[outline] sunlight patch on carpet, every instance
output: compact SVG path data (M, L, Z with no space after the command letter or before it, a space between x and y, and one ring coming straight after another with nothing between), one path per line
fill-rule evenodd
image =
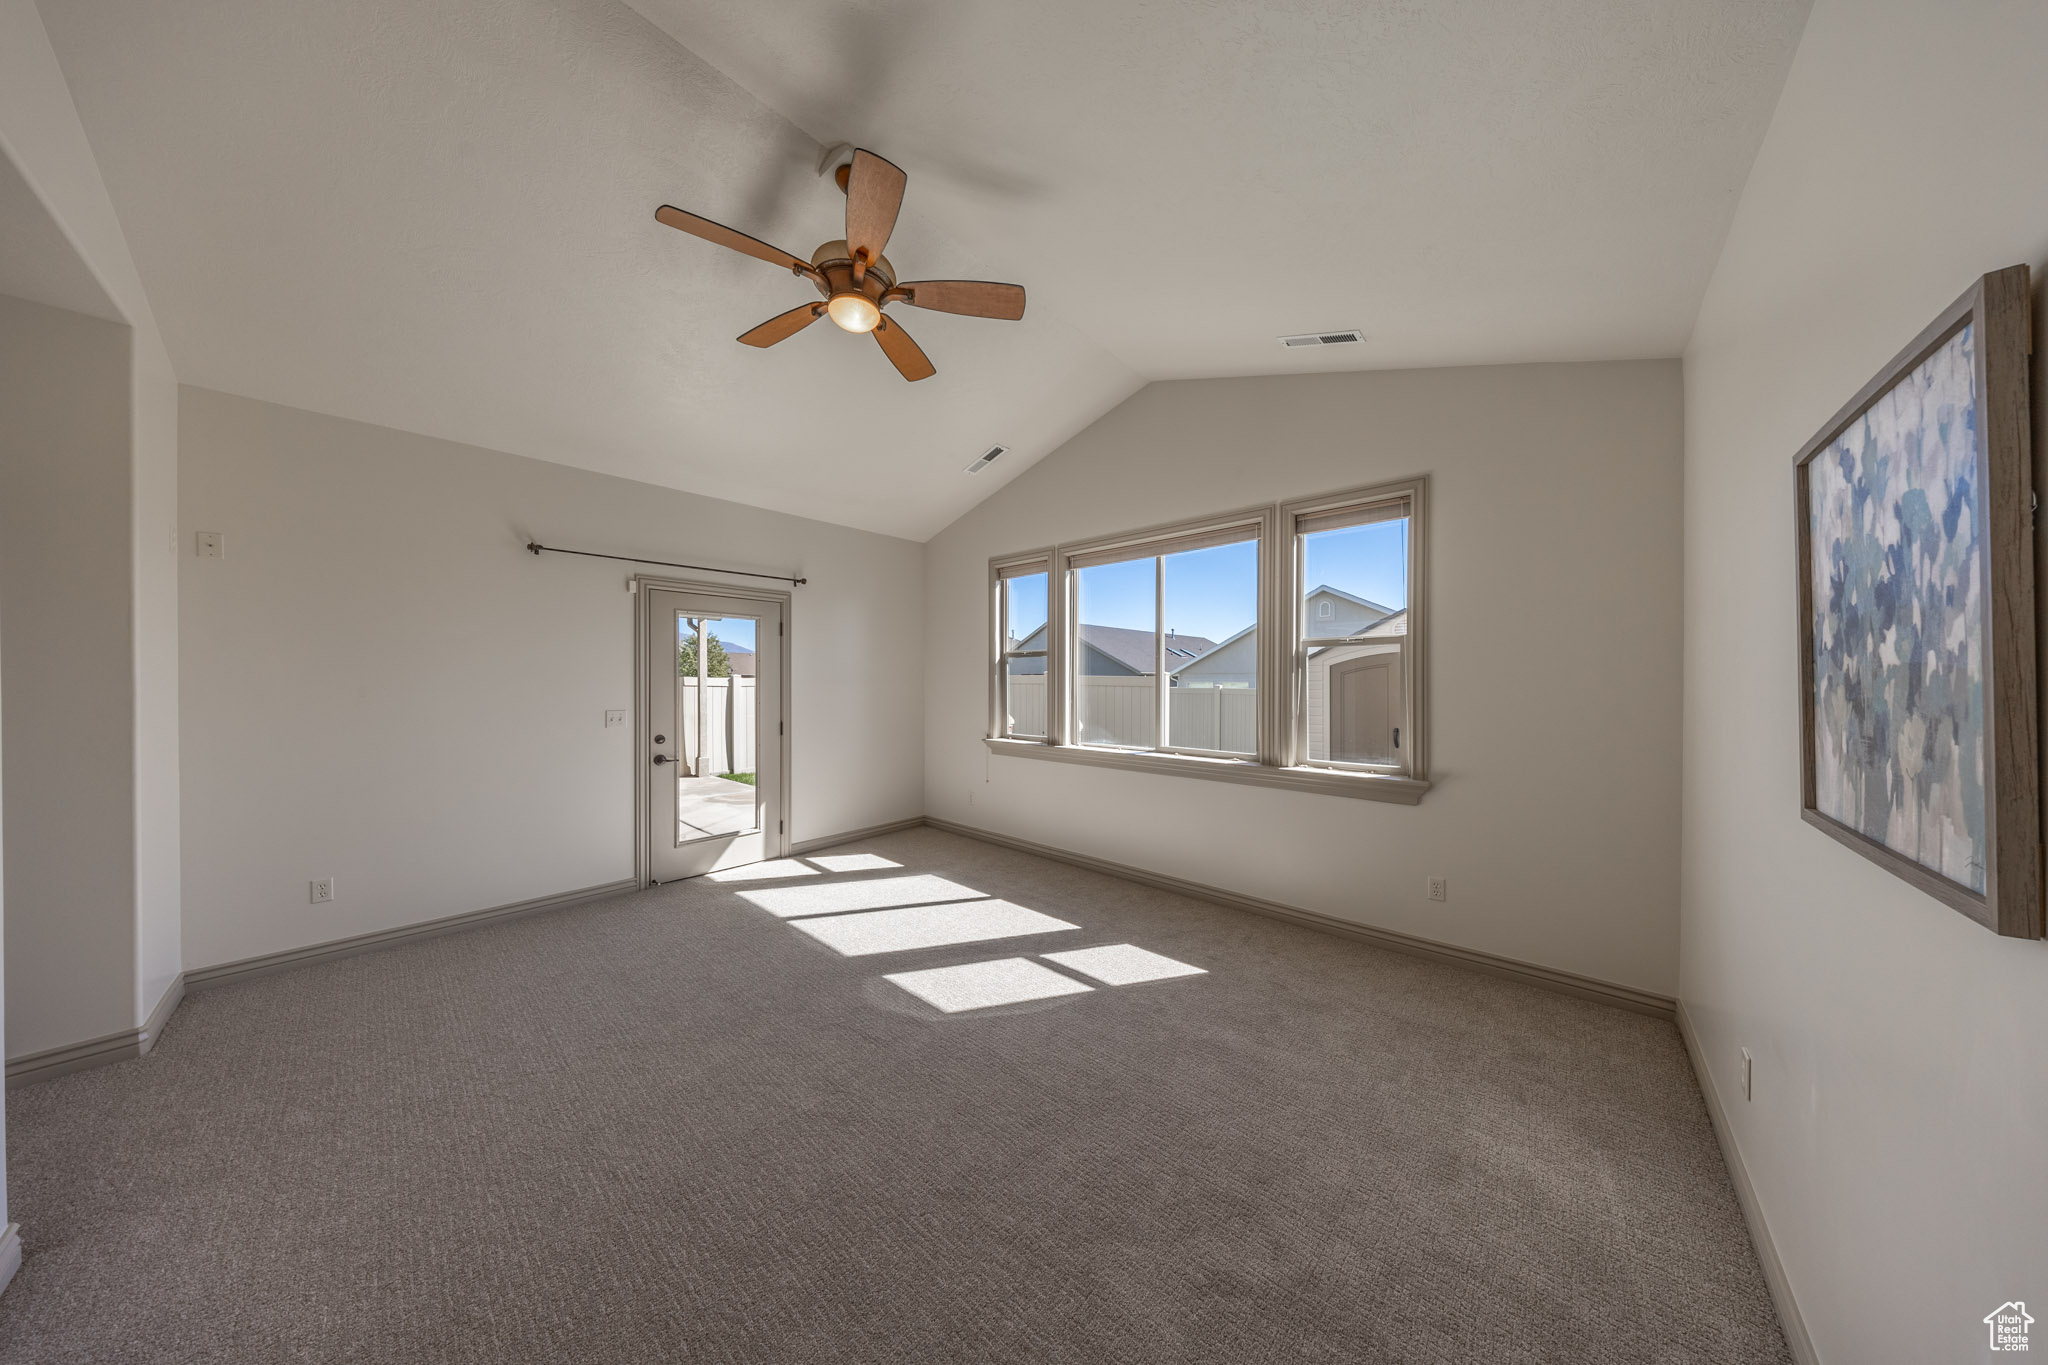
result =
M786 918L981 898L984 892L935 875L915 875L853 882L818 884L737 892L740 897L778 917Z
M792 926L845 956L860 956L1075 930L1078 926L1002 900L980 900L966 903L910 907L798 920Z
M1205 970L1129 944L1121 944L1084 949L1042 954L1044 958L1111 986L1123 985L1203 974Z
M902 864L878 855L864 853L811 855L807 860L829 872L833 873L900 868Z
M944 1012L951 1013L1090 992L1094 988L1021 957L887 975L883 978Z

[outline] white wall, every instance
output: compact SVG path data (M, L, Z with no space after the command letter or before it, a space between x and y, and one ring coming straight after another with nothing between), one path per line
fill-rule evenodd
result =
M133 912L135 921L134 1020L146 1022L182 969L182 930L178 624L177 445L178 389L167 354L148 330L136 328L132 347L130 500L128 512L133 682Z
M2048 266L2048 177L2039 139L2048 122L2048 9L2028 0L1819 0L1743 198L1686 359L1686 636L1682 992L1820 1359L1845 1365L1975 1360L1986 1346L1981 1317L2011 1297L2048 1303L2048 1060L2048 944L1999 939L1800 822L1791 457L1841 404L1981 273L2014 263ZM1755 1053L1755 1099L1743 1104L1736 1088L1741 1046ZM2036 412L2048 411L2037 368Z
M927 807L933 815L1345 918L1662 993L1676 990L1681 381L1676 361L1484 368L1158 383L1143 390L934 539L928 548ZM987 558L1066 540L1424 472L1432 475L1429 734L1435 787L1417 807L986 755ZM1449 877L1448 905L1427 901L1430 875Z
M133 851L127 819L133 808L133 684L128 553L130 334L123 325L0 295L0 620L7 633L0 694L15 723L5 757L4 805L9 847L6 936L8 1040L17 1055L121 1032L133 1025Z
M100 1033L130 1029L147 1018L178 970L179 902L177 767L176 554L171 542L177 472L175 378L125 237L33 0L0 0L0 149L76 259L70 268L90 275L91 290L129 329L126 468L124 504L107 524L123 532L127 599L119 627L127 635L128 749L119 762L129 773L128 798L121 812L102 811L97 828L102 843L118 839L128 880L119 897L130 926L120 937L97 940L94 952L118 954L127 985L123 1020ZM50 1045L82 1041L54 1025L29 1027L8 1039L14 1055L39 1049L30 1039L45 1038ZM45 975L40 964L16 960L16 975Z
M445 441L186 387L180 417L182 540L222 531L224 559L187 559L181 581L185 963L209 965L631 877L635 764L631 729L604 730L604 711L633 705L631 565L526 553L525 541L805 575L791 613L793 840L826 835L921 814L922 547L916 544ZM309 906L308 880L335 876L335 903Z

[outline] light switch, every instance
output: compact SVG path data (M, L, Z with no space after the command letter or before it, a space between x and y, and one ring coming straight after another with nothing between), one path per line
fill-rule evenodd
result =
M606 710L604 721L605 728L609 729L625 727L627 712L622 709Z
M221 532L202 531L197 533L197 557L219 559L224 557L224 538Z

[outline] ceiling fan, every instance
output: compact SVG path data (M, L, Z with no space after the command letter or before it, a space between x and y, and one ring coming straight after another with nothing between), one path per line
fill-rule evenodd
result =
M743 344L765 348L787 339L824 315L847 332L873 334L886 356L907 381L929 378L936 370L919 346L882 310L894 301L929 310L1006 320L1022 319L1026 291L1019 285L968 280L898 281L894 267L882 253L898 216L907 179L901 168L864 149L854 149L850 162L837 168L836 179L847 198L845 239L824 242L807 261L734 229L665 204L656 211L658 222L789 270L811 281L824 297L824 302L805 304L766 321L737 338Z

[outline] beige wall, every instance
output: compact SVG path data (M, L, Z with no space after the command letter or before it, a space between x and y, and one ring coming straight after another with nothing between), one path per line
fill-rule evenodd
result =
M2048 189L2039 137L2048 120L2048 9L2030 2L1822 1L1815 6L1774 122L1749 181L1687 357L1686 678L1682 992L1820 1359L1850 1365L1976 1360L1985 1347L1983 1316L2010 1298L2048 1302L2048 1060L2048 944L1999 939L1800 822L1791 457L1841 404L1981 273L2018 262L2048 266ZM1741 1047L1755 1055L1754 1100L1738 1091Z
M602 727L604 710L633 706L631 565L525 553L527 536L573 547L806 574L791 612L793 836L798 841L920 814L921 547L917 544L300 410L189 388L181 390L181 529L188 547L199 530L226 535L223 560L187 558L182 580L185 963L199 967L627 878L632 875L633 732ZM335 903L308 905L308 880L336 877Z
M1676 361L1484 368L1159 383L1146 388L935 538L928 547L927 807L934 815L1362 922L1662 993L1676 989L1681 380ZM1436 788L1416 807L1007 758L985 753L988 556L1417 473L1431 475L1430 743ZM1427 878L1449 877L1449 903L1427 901Z
M113 1034L134 1027L133 768L134 656L129 627L130 331L123 325L0 295L0 619L7 665L0 679L0 703L10 721L3 776L6 841L6 1041L14 1056Z

